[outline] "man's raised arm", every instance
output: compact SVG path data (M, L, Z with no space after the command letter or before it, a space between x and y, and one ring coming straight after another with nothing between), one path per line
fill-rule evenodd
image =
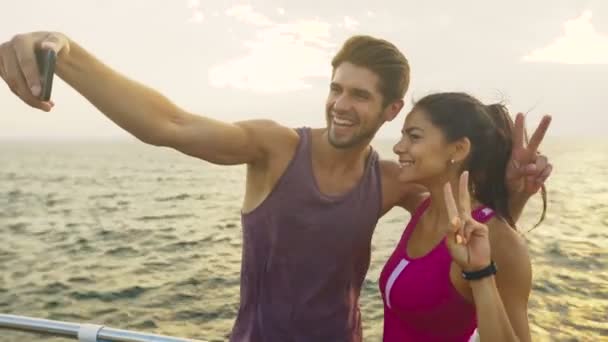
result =
M210 118L189 113L177 106L157 91L124 76L107 66L74 41L59 33L37 32L15 36L11 41L0 45L0 75L14 93L30 106L48 111L53 107L53 103L40 101L37 97L40 91L40 79L35 54L35 48L52 49L57 53L56 74L78 92L116 124L143 142L154 145L171 147L184 153L217 164L254 164L266 158L273 147L280 141L281 137L290 134L290 130L268 120L255 120L236 123L228 123Z

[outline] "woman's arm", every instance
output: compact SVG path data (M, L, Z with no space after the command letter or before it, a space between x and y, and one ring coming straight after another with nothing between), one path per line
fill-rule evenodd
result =
M528 301L531 290L532 272L526 244L520 236L510 227L506 223L494 218L489 224L490 238L493 259L497 266L498 271L496 275L478 280L470 281L470 285L473 293L478 321L478 330L481 341L531 341L527 311Z

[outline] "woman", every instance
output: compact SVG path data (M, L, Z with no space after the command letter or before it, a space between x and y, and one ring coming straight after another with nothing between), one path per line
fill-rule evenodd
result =
M526 245L522 237L516 232L514 222L509 212L507 190L504 182L506 165L510 157L513 123L505 107L497 104L487 106L465 93L440 93L427 96L417 102L405 121L402 138L393 148L401 164L400 177L402 181L423 184L431 194L421 199L414 208L409 208L412 216L395 250L381 272L379 284L384 303L384 341L469 341L477 328L481 341L530 341L530 335L527 317L527 305L531 287L531 267Z

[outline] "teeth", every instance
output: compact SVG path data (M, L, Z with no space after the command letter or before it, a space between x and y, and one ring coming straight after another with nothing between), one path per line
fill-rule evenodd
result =
M338 125L347 126L352 126L353 124L352 122L347 120L341 119L334 117L333 120L334 123Z
M400 167L408 167L413 165L415 163L412 161L401 161L400 163Z

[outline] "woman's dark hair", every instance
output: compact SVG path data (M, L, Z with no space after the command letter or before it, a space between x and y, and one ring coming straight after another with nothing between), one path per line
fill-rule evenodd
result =
M465 137L471 141L471 150L463 168L469 171L469 188L472 196L482 203L492 208L498 216L515 228L515 223L510 213L508 192L505 180L506 167L510 159L512 146L512 132L515 127L506 107L502 104L485 105L480 101L469 94L456 92L447 92L428 95L416 102L413 108L422 110L434 125L442 130L448 142L452 142ZM542 187L543 210L540 221L536 225L540 224L544 219L546 211L546 190Z

